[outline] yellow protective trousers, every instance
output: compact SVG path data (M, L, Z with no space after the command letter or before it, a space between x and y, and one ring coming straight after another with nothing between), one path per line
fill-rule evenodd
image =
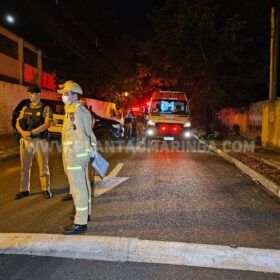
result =
M68 178L69 183L70 187L70 192L72 195L76 211L75 219L74 224L84 225L87 224L88 218L91 213L91 187L89 179L88 169L88 165L90 157L88 152L84 151L79 151L79 149L75 149L75 145L72 144L68 145L63 145L63 163L65 172Z

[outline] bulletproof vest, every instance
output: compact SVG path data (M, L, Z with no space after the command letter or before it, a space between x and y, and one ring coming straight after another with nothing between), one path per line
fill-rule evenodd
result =
M43 124L44 124L45 120L44 115L43 117L45 107L42 103L41 106L36 108L32 108L29 104L25 110L24 113L24 115L20 123L21 128L25 130L30 131L37 128ZM47 130L42 132L37 135L31 136L34 138L46 139L48 136L48 132Z

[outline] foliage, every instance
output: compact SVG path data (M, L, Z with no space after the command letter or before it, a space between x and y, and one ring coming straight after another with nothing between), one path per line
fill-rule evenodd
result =
M191 93L193 99L197 99L212 109L228 106L237 106L263 98L266 88L268 75L266 74L268 67L269 21L270 3L263 0L256 2L250 0L245 2L236 0L166 0L165 5L154 13L155 35L152 41L146 44L144 53L147 62L146 67L152 81L156 76L159 84L168 84L174 87L184 88Z

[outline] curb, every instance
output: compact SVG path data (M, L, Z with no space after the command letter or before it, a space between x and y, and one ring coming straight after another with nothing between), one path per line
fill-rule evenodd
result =
M250 177L254 180L259 182L269 193L275 195L279 200L280 196L280 185L277 184L272 181L254 170L240 161L226 153L219 149L214 149L212 148L204 142L199 139L197 140L201 142L201 143L207 146L212 151L216 153L224 159L232 164L233 164L244 173Z
M216 152L223 158L236 166L236 167L249 176L254 180L256 180L267 190L272 194L278 198L280 198L280 186L272 181L266 177L262 175L235 158L230 156L224 152L219 149Z
M17 151L14 151L6 153L2 155L0 155L0 162L2 162L10 159L19 157L19 152L17 147Z
M280 273L280 250L249 248L240 247L234 248L228 246L175 242L143 240L134 238L95 236L68 236L53 234L36 234L2 233L0 236L0 254L18 254L42 256L77 259L84 259L101 261L150 263L178 265L224 269L265 272L272 273Z

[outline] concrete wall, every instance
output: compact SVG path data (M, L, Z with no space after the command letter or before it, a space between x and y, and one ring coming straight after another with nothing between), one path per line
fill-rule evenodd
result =
M20 65L19 61L15 59L4 54L0 53L0 75L1 75L12 78L18 80L20 80Z
M262 131L262 144L267 147L280 148L280 100L275 100L277 101L267 101L263 106Z
M12 116L13 111L20 101L27 98L27 87L25 86L11 83L0 81L0 136L13 134L13 129L11 124ZM92 110L102 117L111 118L112 110L116 110L116 105L113 103L96 100L94 99L84 98L83 100L88 107L92 105ZM42 99L61 100L61 95L57 93L52 91L42 90L41 97Z
M22 38L14 34L8 30L0 26L0 34L13 42L17 48L17 54L12 57L7 54L7 49L5 54L0 52L0 76L3 77L2 80L14 81L20 84L36 84L46 89L51 90L55 90L55 75L52 73L47 73L43 71L43 66L42 51L28 42ZM37 66L35 67L28 64L25 60L24 49L27 49L35 55L36 57Z
M225 108L221 110L218 114L218 119L230 132L235 124L239 125L240 129L240 134L245 137L249 139L254 139L257 137L261 137L262 131L262 113L264 101L254 103L250 104L248 109L241 111L234 108Z

